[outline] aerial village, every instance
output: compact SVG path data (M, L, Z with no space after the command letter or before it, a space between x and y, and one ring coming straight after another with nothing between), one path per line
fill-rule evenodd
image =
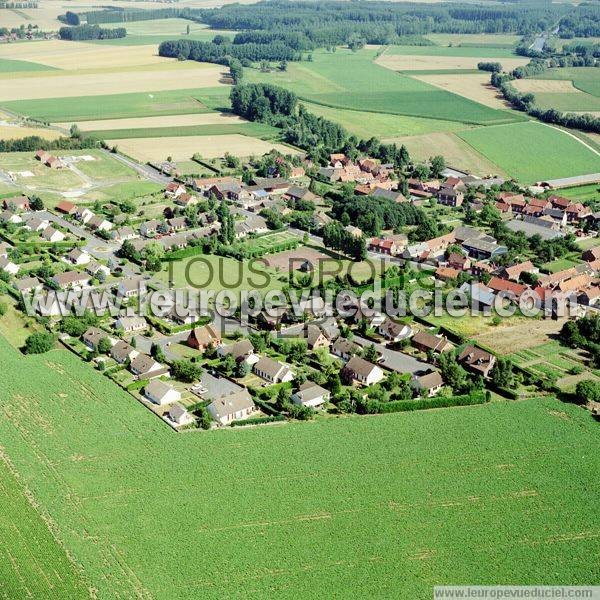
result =
M354 305L352 315L341 314L323 301L305 301L300 315L284 302L274 314L261 311L246 324L209 314L198 314L175 305L163 316L131 314L145 292L193 286L182 277L179 267L199 256L244 265L258 258L279 290L362 290L375 282L368 269L362 281L353 267L378 264L382 293L414 288L417 281L437 282L445 294L456 289L467 291L477 312L497 321L492 309L499 294L505 304L517 303L524 295L535 295L545 312L541 319L552 319L555 302L569 298L578 302L574 320L596 314L600 303L600 246L592 241L598 237L600 211L560 195L562 188L600 183L600 177L539 182L530 188L496 177L481 178L443 166L408 175L367 156L330 155L330 164L322 168L305 159L272 152L261 159L260 176L255 164L242 165L232 174L198 178L178 177L176 165L171 165L161 194L163 213L148 220L139 207L117 202L85 204L66 198L49 208L34 194L2 197L0 264L2 285L20 311L34 295L43 300L35 305L34 323L130 393L174 429L182 431L280 423L295 419L328 418L351 412L362 414L479 403L495 398L516 399L527 385L557 385L532 372L510 364L492 348L457 333L446 323L410 316L395 318ZM39 150L34 159L48 169L61 170L93 157L61 157ZM315 281L313 271L320 261L330 261L338 267L332 276ZM119 314L109 314L106 298L117 298L122 302ZM53 299L56 291L69 292L66 309ZM544 269L544 262L560 266L561 257L577 255L562 268ZM591 240L586 251L575 244L578 240Z

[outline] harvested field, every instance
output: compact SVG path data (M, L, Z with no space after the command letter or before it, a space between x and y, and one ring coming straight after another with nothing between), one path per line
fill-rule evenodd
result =
M84 131L103 131L117 129L141 129L161 127L204 125L223 125L245 123L246 121L237 115L222 113L200 113L175 116L164 116L117 119L109 119L86 121L82 121L78 122L79 128ZM61 122L56 124L57 126L69 128L72 122Z
M490 76L486 73L479 74L451 74L415 75L413 77L424 82L483 104L492 108L501 109L505 109L511 106L504 100L502 96L490 83Z
M419 160L425 160L436 154L441 154L445 157L447 165L479 175L504 175L505 173L502 169L453 133L438 132L424 135L387 138L383 141L404 144L407 148L411 156Z
M530 59L524 58L496 58L449 56L403 55L384 54L375 60L376 63L386 68L396 71L427 70L470 69L476 69L479 62L486 61L496 61L501 62L505 70L510 70L528 63Z
M125 51L119 48L108 46L101 46L84 42L70 42L59 40L47 40L38 42L4 45L0 46L0 57L34 62L65 70L88 69L98 68L109 69L123 67L166 63L173 60L157 55L157 45L146 45L129 48Z
M31 127L24 127L16 125L0 125L0 139L19 139L30 136L38 136L46 139L53 140L63 135L59 132L51 129Z
M285 154L298 154L298 151L283 145L237 134L227 135L176 137L144 138L138 138L114 140L107 140L108 144L118 146L119 150L143 162L162 160L171 155L174 161L189 159L194 153L198 153L205 158L214 158L221 157L227 152L233 155L244 157L253 155L262 155L274 148Z
M106 71L91 73L82 73L72 72L68 74L57 72L49 72L43 76L27 77L19 78L19 85L1 85L0 101L88 96L137 92L149 92L158 88L162 90L178 90L183 85L191 88L214 87L219 85L224 67L192 62L185 63L186 68L138 70Z
M572 81L564 80L553 80L531 79L517 79L512 82L513 86L520 91L526 93L548 92L553 93L575 93L580 92L573 85Z

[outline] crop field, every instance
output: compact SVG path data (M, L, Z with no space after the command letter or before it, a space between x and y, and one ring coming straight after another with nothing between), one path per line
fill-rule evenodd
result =
M463 131L456 134L479 152L498 165L507 173L524 183L531 183L547 178L557 178L598 172L600 165L600 157L568 134L536 122L528 122L474 129ZM569 160L564 160L567 155Z
M4 125L0 124L0 139L6 140L11 139L18 139L29 136L38 136L45 139L52 140L56 139L61 136L61 133L55 130L41 127L33 127L13 125Z
M495 123L513 121L514 117L508 113L493 109L399 73L391 75L385 68L372 62L376 57L375 50L367 49L354 53L340 49L335 53L315 52L313 62L289 64L286 72L263 73L257 70L247 70L247 80L267 82L286 87L296 92L301 98L310 102L336 108L346 108L370 112L406 115L472 123Z
M9 72L34 71L44 71L53 70L54 68L44 64L21 60L15 60L3 58L0 61L0 73Z
M470 74L450 74L412 75L417 79L426 83L464 97L495 109L506 109L511 106L506 102L498 91L490 83L490 76L486 73L476 73Z
M572 81L574 87L581 91L600 98L600 79L596 68L590 67L581 67L579 68L568 68L550 69L542 74L535 77L536 79L563 80Z
M165 91L152 91L140 93L105 94L100 101L98 96L60 97L37 100L20 100L1 103L8 109L43 121L69 123L77 121L86 121L102 119L113 119L168 115L176 115L206 112L210 110L202 103L196 99L201 90L195 89L180 89Z
M440 154L444 156L447 164L458 169L482 175L487 174L496 174L500 176L505 174L503 170L455 134L451 133L440 132L423 135L383 138L387 141L405 145L411 156L419 160L424 161L436 154Z
M205 158L215 158L223 156L227 152L235 156L245 157L265 154L274 148L285 154L294 154L299 152L284 145L238 134L227 134L225 135L195 136L180 137L136 138L112 140L107 140L108 145L116 145L120 151L142 162L151 162L164 159L168 156L172 157L174 161L190 159L196 152Z
M527 58L523 63L523 57L519 57L515 54L513 49L505 48L494 46L490 47L484 46L460 45L452 46L400 46L390 45L385 51L384 56L416 56L439 57L455 57L474 58L479 61L483 59L491 60L514 59L520 60L522 64L527 64ZM507 62L507 67L512 63Z
M3 450L34 497L36 510L52 519L58 541L69 551L84 581L100 597L219 598L245 595L255 597L372 596L419 600L431 597L433 584L517 582L525 584L588 584L595 577L589 563L597 548L598 524L595 515L600 449L597 427L589 413L553 398L362 418L353 417L254 429L178 435L114 384L64 349L25 358L0 340L4 376L0 382L3 418L0 427ZM5 563L4 585L20 585L13 563ZM3 504L4 514L17 508L11 501ZM77 597L68 590L52 597ZM37 516L24 514L32 522Z
M600 111L600 96L596 96L578 89L574 86L572 81L551 79L522 79L514 82L514 86L519 90L523 92L530 92L535 94L536 102L539 106L546 108L553 108L563 111Z
M481 48L495 47L496 48L509 48L516 47L521 40L521 36L510 34L454 34L432 33L425 36L436 44L440 46L474 46Z

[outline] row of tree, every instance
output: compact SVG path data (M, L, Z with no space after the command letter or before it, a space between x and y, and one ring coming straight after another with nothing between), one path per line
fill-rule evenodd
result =
M126 29L121 27L115 28L102 28L97 25L85 25L62 27L59 30L59 37L64 40L76 41L79 40L113 39L126 37Z
M79 149L92 148L98 146L99 142L91 138L67 137L61 137L54 140L50 140L44 139L38 136L29 136L19 139L10 139L0 140L0 152L17 152L34 151L39 149L48 150L58 150Z

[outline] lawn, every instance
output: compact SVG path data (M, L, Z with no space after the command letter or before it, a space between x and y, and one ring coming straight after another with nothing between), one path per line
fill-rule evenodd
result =
M369 112L416 116L470 123L494 123L511 121L515 118L503 111L493 109L404 75L393 73L372 61L376 56L375 50L367 49L355 53L338 48L337 53L313 52L314 62L290 63L285 72L275 71L264 73L256 69L246 69L246 79L250 82L266 82L286 87L294 91L304 100L335 108L346 108Z
M196 99L201 90L187 89L166 91L113 94L103 95L100 100L98 96L88 96L30 100L20 100L0 103L1 105L12 111L44 121L57 122L69 122L99 119L186 114L210 111L203 104Z
M600 157L570 136L558 130L536 122L528 122L473 129L457 133L457 135L494 163L500 166L503 170L523 183L533 183L540 180L560 178L598 172L600 168ZM567 155L569 160L564 160Z
M586 201L600 199L600 186L597 184L590 184L592 185L579 186L568 188L564 188L560 190L560 195L568 198L572 198L585 203Z
M56 535L99 598L151 597L159 599L245 597L390 597L412 600L431 598L434 584L494 584L500 582L586 585L597 580L589 559L597 549L596 484L600 461L600 440L592 416L578 407L548 398L513 403L497 402L480 406L367 417L354 417L223 432L177 434L97 371L64 350L25 358L0 340L3 374L0 385L4 418L0 422L2 448L33 495L37 512L51 517ZM3 586L21 584L14 563L4 561ZM15 510L17 500L4 503L4 513ZM38 516L19 511L22 518L39 523ZM52 597L76 597L76 593L55 593ZM33 569L35 558L22 559Z
M580 263L577 261L571 260L567 258L562 258L546 263L541 266L542 271L550 273L554 273L571 268Z

